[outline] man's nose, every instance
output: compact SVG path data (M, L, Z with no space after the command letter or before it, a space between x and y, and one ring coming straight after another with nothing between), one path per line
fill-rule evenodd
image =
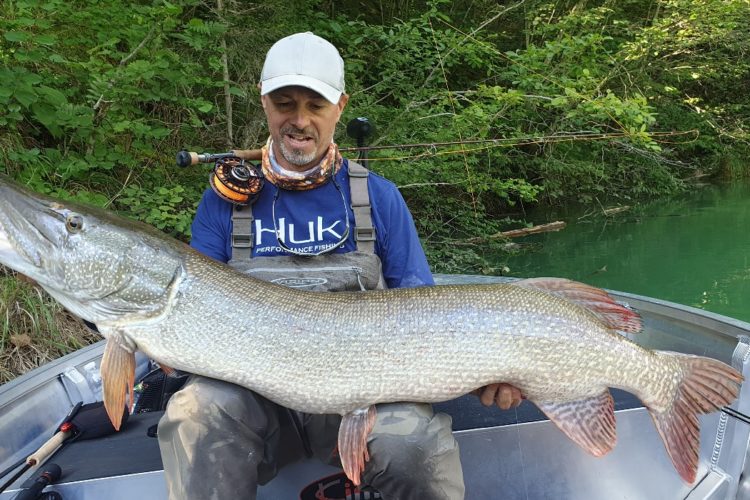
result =
M310 115L304 107L300 106L295 111L292 116L290 121L292 125L299 129L305 129L310 123Z

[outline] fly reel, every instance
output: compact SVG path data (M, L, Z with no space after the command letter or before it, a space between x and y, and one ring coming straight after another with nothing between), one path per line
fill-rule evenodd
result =
M177 165L184 168L201 163L214 163L214 168L209 177L209 183L216 194L224 200L237 205L248 205L253 203L261 191L265 181L261 168L249 162L253 160L257 161L261 159L261 150L239 150L215 154L204 153L200 154L183 150L177 154L176 159Z
M237 157L227 157L216 160L214 169L209 177L210 185L217 194L226 201L239 205L245 206L253 203L263 188L264 179L260 168Z

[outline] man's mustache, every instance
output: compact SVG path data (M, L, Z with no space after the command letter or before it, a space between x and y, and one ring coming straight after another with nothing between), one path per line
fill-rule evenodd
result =
M285 126L279 131L283 135L302 135L310 137L315 140L318 141L318 136L314 129L309 130L307 129L299 129L295 127L291 126Z

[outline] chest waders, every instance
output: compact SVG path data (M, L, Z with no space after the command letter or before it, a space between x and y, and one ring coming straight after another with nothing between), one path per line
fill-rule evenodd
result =
M350 160L348 169L352 208L355 222L354 235L357 248L354 252L326 254L314 256L285 255L253 258L252 254L254 242L252 206L234 206L232 216L231 257L228 263L231 267L258 279L308 291L359 291L385 288L381 262L375 251L376 232L372 220L367 181L369 170Z
M375 253L376 232L372 222L371 208L368 189L368 169L349 159L348 170L352 208L355 222L354 235L357 248L352 252L309 256L287 255L252 258L254 241L252 205L244 206L234 205L232 216L231 257L228 263L231 267L258 279L308 291L360 291L386 288L380 259ZM289 408L287 412L309 458L313 455L309 439L302 423L303 415Z

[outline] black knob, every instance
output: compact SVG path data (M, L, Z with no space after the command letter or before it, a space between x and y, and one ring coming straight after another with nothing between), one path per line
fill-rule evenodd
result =
M347 125L347 135L352 138L356 139L358 146L364 145L364 139L369 136L374 132L374 127L366 117L358 117L351 120Z
M189 167L192 163L192 159L190 153L186 150L182 150L177 153L176 158L176 162L178 166L183 167Z

